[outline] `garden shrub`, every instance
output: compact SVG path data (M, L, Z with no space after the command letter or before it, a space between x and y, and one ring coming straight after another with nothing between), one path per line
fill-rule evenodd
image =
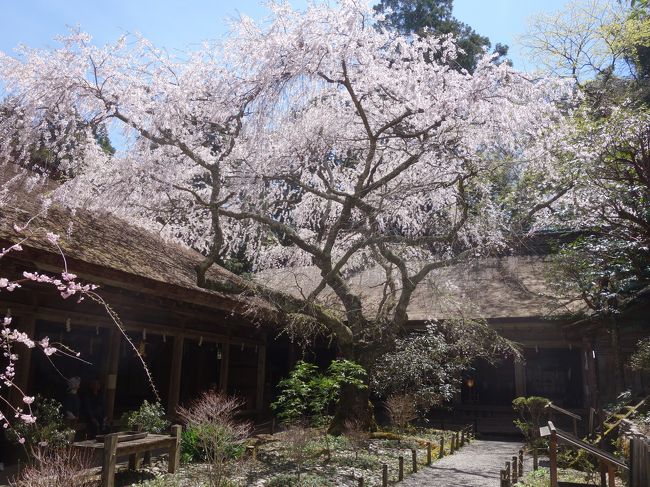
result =
M536 396L522 397L517 398L512 401L513 409L519 414L519 418L514 421L515 426L521 431L525 438L528 445L532 447L538 447L545 442L539 435L539 429L542 424L542 420L546 415L546 408L551 401L545 397Z
M163 406L158 402L149 402L145 399L139 409L125 414L126 418L126 423L132 430L139 429L143 431L155 434L161 433L169 427L170 423L165 418L165 412Z
M69 446L53 448L34 447L32 453L34 461L21 470L18 479L10 481L11 487L93 487L98 484L92 476L84 475L85 471L93 465L92 455L87 452Z
M389 396L386 400L385 404L391 424L399 433L404 433L411 422L418 417L414 398L411 394L397 394Z
M193 430L207 461L208 485L212 487L225 487L227 480L226 475L228 471L229 463L243 452L245 441L251 433L252 429L250 424L236 421L235 416L237 412L243 405L243 401L212 390L204 393L187 407L179 407L177 411L189 429Z
M202 446L198 433L194 428L189 427L183 431L181 437L181 462L185 464L195 462L203 461L206 459L205 452Z
M62 406L58 401L37 395L32 406L33 413L36 418L35 423L30 423L18 421L13 425L13 428L8 430L8 435L11 440L18 442L18 438L24 438L23 446L29 457L34 456L36 449L41 449L44 447L55 449L64 448L68 446L74 435L74 430L68 427L62 412Z
M278 398L271 406L278 414L279 419L285 423L308 422L314 426L321 427L327 426L331 418L329 414L336 405L340 397L341 388L345 385L350 385L363 389L367 388L365 382L366 372L360 365L348 360L335 360L330 365L325 373L321 373L316 365L302 361L298 362L289 376L278 384L281 392Z

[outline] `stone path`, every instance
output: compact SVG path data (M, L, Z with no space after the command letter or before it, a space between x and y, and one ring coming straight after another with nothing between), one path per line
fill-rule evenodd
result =
M404 482L397 484L403 487L499 487L500 471L504 466L505 462L511 459L513 455L517 454L522 445L518 442L490 441L475 440L470 445L466 445L458 452L433 463L432 467L424 467L418 473L407 476Z

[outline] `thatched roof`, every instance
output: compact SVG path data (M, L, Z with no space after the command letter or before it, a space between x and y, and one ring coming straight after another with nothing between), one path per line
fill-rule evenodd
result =
M25 190L26 181L21 178L16 179L10 168L0 165L0 186L11 178L11 198L0 199L0 240L15 243L29 236L23 247L46 254L55 254L57 250L46 240L46 230L61 236L60 245L68 261L89 264L95 268L90 277L99 280L98 284L109 284L139 291L165 295L167 291L182 289L201 295L201 303L210 305L220 309L244 309L248 307L270 310L270 306L260 299L203 289L197 286L195 266L203 258L199 253L181 245L163 240L160 236L132 225L107 213L93 213L79 209L73 214L70 210L54 205L43 213L37 190L31 191ZM218 266L213 266L207 277L211 280L219 282L222 289L235 288L242 278ZM16 231L15 226L23 227L28 220L38 215L24 231ZM83 272L71 264L70 271L86 278ZM22 253L16 253L15 257L20 258ZM139 279L137 283L132 280L135 276ZM180 293L172 293L176 298Z
M493 319L506 318L540 318L555 315L563 315L576 310L574 306L555 296L549 282L549 257L529 256L508 256L482 259L473 263L460 264L432 272L426 281L420 284L414 294L408 310L409 320L447 319L456 317ZM255 279L272 288L286 291L298 296L309 294L320 282L320 274L314 266L297 268L268 270L258 274ZM382 268L376 267L350 275L347 280L354 291L360 293L365 311L370 312L376 309L383 295L385 276ZM323 293L322 300L331 306L337 305L330 288Z

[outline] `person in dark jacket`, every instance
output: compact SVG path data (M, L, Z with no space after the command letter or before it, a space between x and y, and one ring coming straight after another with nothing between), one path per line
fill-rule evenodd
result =
M106 421L103 397L101 393L101 385L100 381L95 379L90 382L87 393L83 396L82 409L83 419L86 421L87 427L88 438L94 438L98 433L104 433Z
M63 402L63 409L66 419L72 421L76 421L80 418L81 406L80 399L78 393L81 381L79 377L73 377L68 380L68 389Z

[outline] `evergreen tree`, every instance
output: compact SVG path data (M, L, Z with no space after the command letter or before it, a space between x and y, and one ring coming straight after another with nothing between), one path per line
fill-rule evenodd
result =
M374 9L386 16L385 25L396 29L403 34L416 33L421 35L425 29L438 34L453 34L457 41L457 45L462 51L456 60L458 69L464 69L471 73L475 69L477 61L486 49L492 47L489 38L479 34L470 26L452 16L453 0L382 0ZM508 45L496 44L494 51L502 57L507 56Z

